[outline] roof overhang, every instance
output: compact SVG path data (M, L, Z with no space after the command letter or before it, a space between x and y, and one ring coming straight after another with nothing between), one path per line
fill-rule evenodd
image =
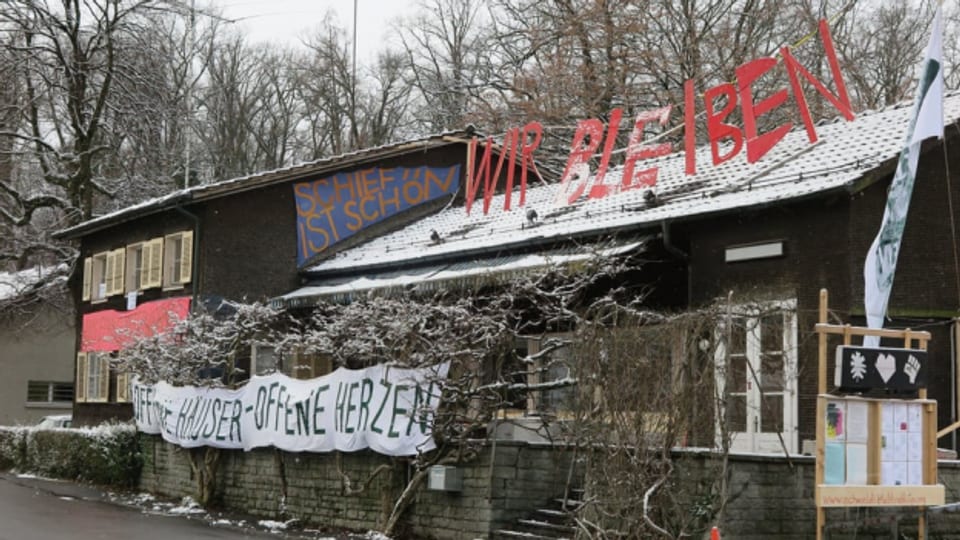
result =
M271 300L271 305L275 307L298 308L309 307L324 301L340 303L371 294L392 294L400 292L427 292L448 288L469 288L501 282L519 276L533 273L552 267L573 265L588 262L597 258L625 255L642 249L649 241L651 236L637 240L614 244L568 247L534 253L496 256L478 260L440 264L320 281L308 285Z

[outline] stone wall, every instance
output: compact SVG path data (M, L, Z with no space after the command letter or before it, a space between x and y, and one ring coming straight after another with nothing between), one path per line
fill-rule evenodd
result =
M366 530L379 528L386 518L393 502L400 494L410 474L405 460L391 458L366 451L352 453L300 454L267 449L249 451L221 451L215 501L227 509L241 511L266 519L295 519L313 526ZM482 451L476 460L458 467L463 475L463 490L454 492L421 490L405 517L403 529L407 534L436 539L470 539L489 536L492 531L510 524L564 493L573 453L542 444L515 442L499 442ZM143 435L142 441L143 466L140 481L141 489L165 496L177 498L194 494L194 482L190 464L190 453L204 451L182 449L165 442L160 437Z
M296 519L310 525L361 530L376 529L384 520L410 474L403 461L367 452L344 454L294 454L265 448L249 452L223 451L219 467L217 499L227 509L243 511L265 519ZM459 467L463 475L463 490L456 492L422 490L404 518L403 537L446 539L485 538L564 494L573 457L572 452L541 444L518 442L500 442L485 449L475 461ZM806 540L815 537L815 510L813 502L814 458L807 456L775 456L733 455L729 462L729 500L719 524L723 538L742 540ZM888 510L855 508L827 511L830 540L888 540L894 527L901 533L915 538L917 510L906 508ZM187 450L180 449L154 436L142 436L144 462L139 487L171 498L191 495L194 488ZM928 539L960 539L960 513L930 514ZM947 503L960 501L960 461L940 461L940 481L947 486ZM699 472L716 471L707 461L714 458L705 453L683 456L683 480L697 481Z

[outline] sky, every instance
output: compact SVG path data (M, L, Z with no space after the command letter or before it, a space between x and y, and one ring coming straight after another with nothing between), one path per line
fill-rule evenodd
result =
M317 27L328 10L335 12L339 26L350 32L353 25L354 0L207 0L208 4L221 8L225 18L232 20L255 42L266 42L297 47L310 30ZM382 50L391 22L405 15L414 5L414 0L356 0L357 11L358 61L368 62L374 58L377 51ZM198 7L202 5L201 1L197 2Z

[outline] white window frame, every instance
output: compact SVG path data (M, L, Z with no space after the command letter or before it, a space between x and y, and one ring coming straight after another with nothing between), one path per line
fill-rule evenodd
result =
M782 452L784 445L789 453L798 452L798 368L796 299L781 301L735 307L731 312L732 316L746 320L745 353L745 375L748 379L743 397L746 409L745 432L731 432L730 450L737 452ZM783 390L768 393L762 390L761 372L763 339L761 333L760 317L775 310L781 312L783 319L782 348L778 351L783 357ZM717 345L714 356L716 380L715 419L716 444L721 447L726 412L723 407L726 392L727 356L723 338L724 326L722 322L718 328ZM763 432L761 427L763 410L762 400L765 395L780 395L782 399L782 432Z

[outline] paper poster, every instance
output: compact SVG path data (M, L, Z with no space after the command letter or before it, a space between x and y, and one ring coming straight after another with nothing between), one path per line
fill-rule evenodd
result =
M906 434L907 454L905 459L910 462L922 462L923 456L923 440L922 433L910 432Z
M922 472L923 470L921 462L909 462L907 465L907 481L909 485L923 485L923 477Z
M849 401L846 407L846 417L845 424L846 434L846 439L848 443L861 443L866 444L868 441L868 427L869 429L868 414L869 408L867 402L857 401Z
M906 404L898 403L893 404L894 412L894 429L898 432L905 432L909 430L909 425L908 408Z
M851 443L849 441L846 446L846 484L851 485L864 485L868 484L868 452L866 444Z
M845 408L843 402L830 402L827 404L826 419L826 441L841 441L845 439Z
M918 433L922 432L922 427L923 405L918 403L913 403L908 405L907 415L908 421L908 431Z
M892 433L895 429L895 415L894 404L890 403L883 403L881 406L881 430L885 433Z
M831 485L843 485L846 479L845 470L845 449L843 443L835 442L828 442L825 446L825 483Z
M881 464L882 470L882 476L881 481L882 485L907 485L907 469L906 462L886 462Z

